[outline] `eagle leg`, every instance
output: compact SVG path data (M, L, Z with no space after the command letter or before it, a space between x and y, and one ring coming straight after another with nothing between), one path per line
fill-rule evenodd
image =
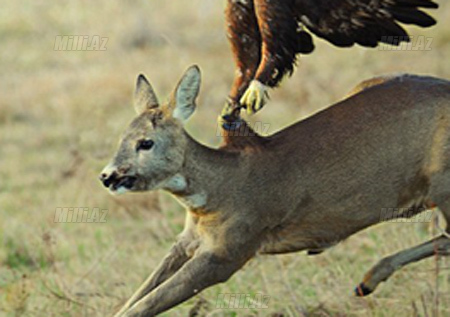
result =
M261 45L260 49L261 59L253 79L240 100L241 105L245 107L250 114L258 111L266 104L268 97L268 89L277 86L285 75L292 74L298 51L298 23L293 9L294 5L294 0L273 1L265 0L253 0L255 8L255 12L259 30L261 37Z
M227 31L227 35L232 51L236 67L233 83L229 95L229 104L236 107L240 106L239 102L243 94L254 77L261 60L261 34L260 34L253 1L244 1L228 0L225 12ZM225 108L229 107L226 104Z

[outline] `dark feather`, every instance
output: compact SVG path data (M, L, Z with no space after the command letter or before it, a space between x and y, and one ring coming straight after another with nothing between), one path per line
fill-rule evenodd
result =
M422 27L429 27L435 25L436 21L432 17L425 13L421 11L416 9L417 10L406 8L396 8L392 10L392 14L395 19L402 23L409 24L415 24Z
M380 38L380 42L387 44L394 45L398 45L402 42L409 42L410 38L405 30L396 23L392 21L387 21L381 25L384 30L384 34L388 34L390 35L382 36Z
M374 47L380 42L397 45L401 42L409 39L408 34L396 22L408 24L414 24L423 27L428 27L433 25L437 22L428 14L419 9L424 8L434 9L439 6L431 0L380 0L376 1L368 0L296 0L297 19L316 35L325 39L337 46L344 47L350 46L356 43L363 46Z
M396 3L398 7L414 7L431 8L435 9L438 8L438 4L435 3L429 0L397 0Z
M315 48L311 35L305 31L302 30L297 32L297 41L298 39L297 53L306 54L307 54L311 53L314 49Z

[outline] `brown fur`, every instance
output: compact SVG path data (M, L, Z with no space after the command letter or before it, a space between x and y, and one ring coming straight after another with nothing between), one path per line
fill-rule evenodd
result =
M183 123L194 111L200 76L198 68L190 68L177 87L169 104L141 111L126 132L116 156L100 177L110 189L126 177L136 177L137 181L127 189L133 191L164 189L172 193L186 208L186 225L169 254L143 285L124 306L117 316L154 316L193 296L206 287L225 281L257 253L271 254L309 250L315 253L334 245L356 232L383 220L382 208L427 206L434 202L441 208L447 221L450 217L450 129L446 123L450 118L450 82L428 77L402 76L371 87L315 115L266 138L258 137L241 148L230 149L212 149L198 143L184 131ZM366 295L401 266L434 254L447 254L450 249L450 239L442 237L384 259L372 269L358 289L358 295ZM142 138L155 140L152 150L136 151L135 146ZM153 93L141 85L141 89Z

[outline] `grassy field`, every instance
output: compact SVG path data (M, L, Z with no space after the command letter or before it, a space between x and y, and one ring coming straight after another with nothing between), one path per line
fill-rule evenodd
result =
M184 211L170 196L160 193L112 197L102 187L96 177L112 155L121 133L135 114L130 104L136 75L144 71L162 98L169 93L184 69L195 62L203 71L203 83L198 109L188 125L189 132L204 143L214 146L221 140L216 135L216 121L232 81L233 63L223 28L223 1L200 0L144 1L25 1L3 0L0 12L0 141L0 316L110 316L155 267L183 227ZM187 316L194 305L202 316L450 316L450 259L429 259L401 270L371 296L363 299L353 297L352 291L368 269L382 257L401 249L425 241L437 233L432 224L388 223L359 233L319 256L307 257L304 253L267 257L258 257L250 262L227 283L213 287L163 316ZM410 28L411 34L431 39L431 50L393 51L360 48L338 49L318 39L316 53L301 59L294 75L272 94L270 105L252 119L270 124L270 131L275 131L340 99L360 81L376 75L397 72L409 72L450 78L450 4L441 1L441 8L433 14L440 23L431 29ZM259 293L270 296L269 309L216 309L218 293ZM59 35L95 35L108 38L106 51L54 51L55 38ZM107 209L106 223L54 223L55 210L61 207L80 207Z

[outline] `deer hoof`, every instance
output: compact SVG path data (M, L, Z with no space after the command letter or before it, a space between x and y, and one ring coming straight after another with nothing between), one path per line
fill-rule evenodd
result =
M355 295L359 297L367 296L373 292L373 290L367 287L364 283L360 283L355 289Z

